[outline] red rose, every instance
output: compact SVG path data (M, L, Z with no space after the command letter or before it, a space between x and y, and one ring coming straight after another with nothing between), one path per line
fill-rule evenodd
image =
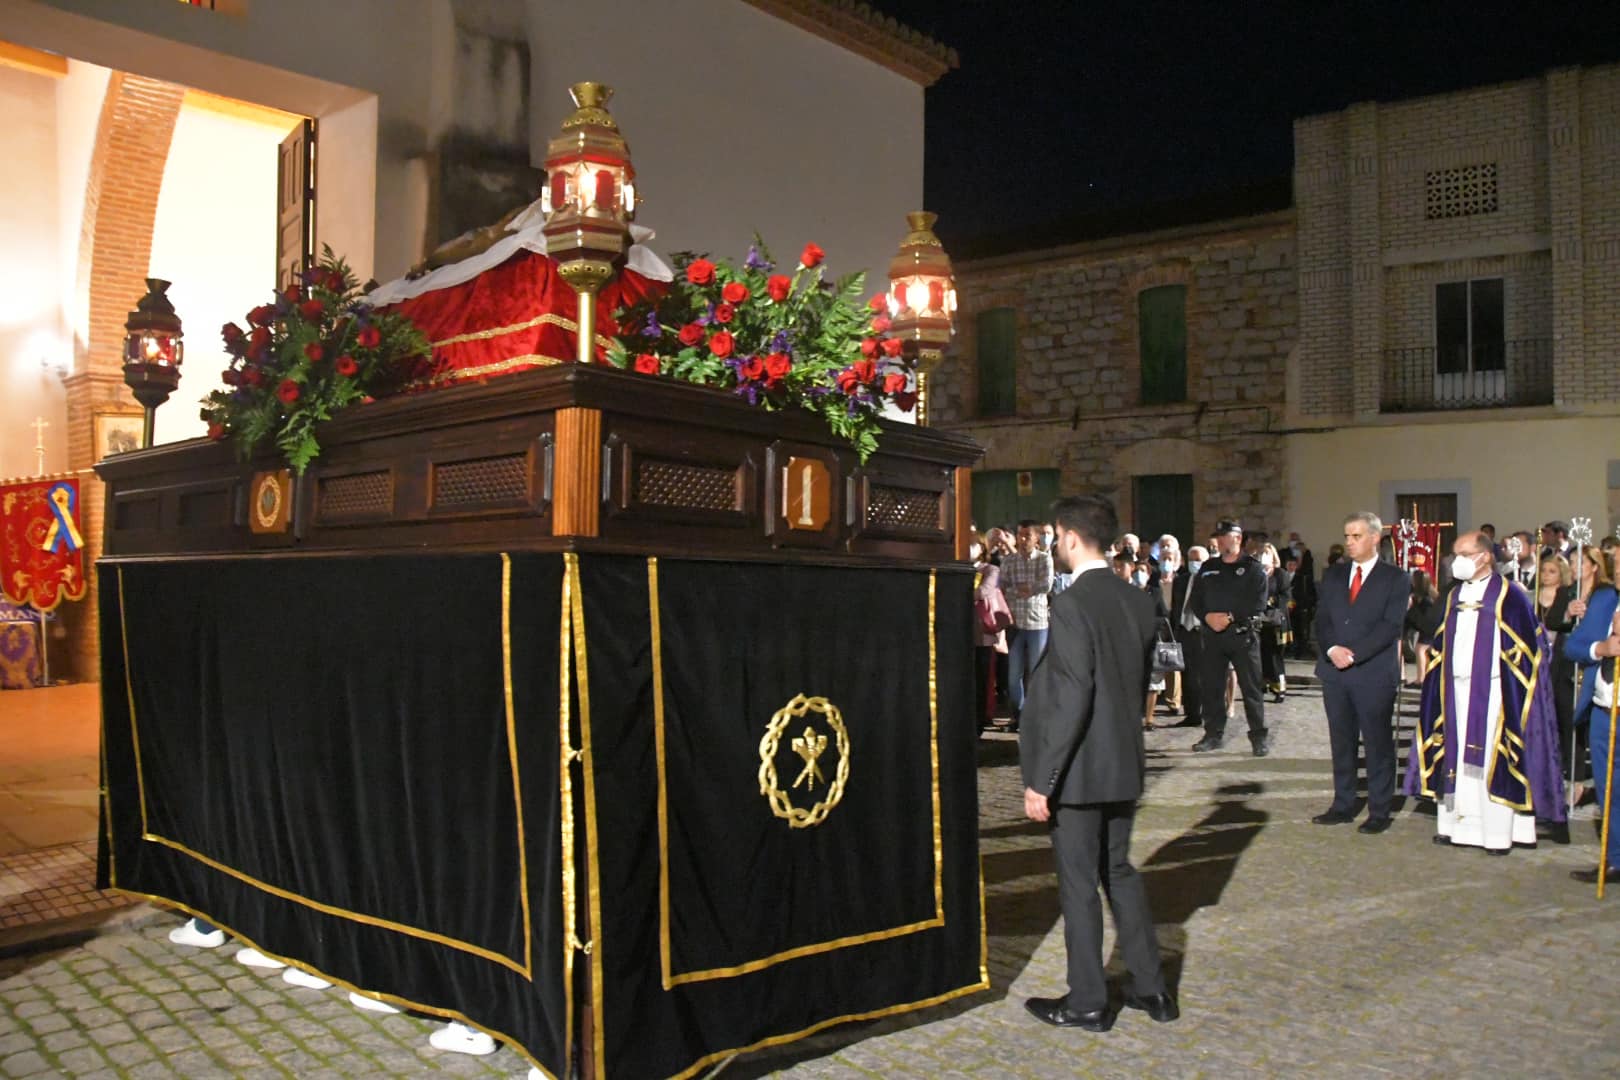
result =
M290 379L284 379L277 388L277 396L283 403L292 404L298 400L301 392L297 383Z
M234 344L241 341L244 337L244 332L240 327L233 323L228 323L223 326L221 331L223 340L228 344Z
M819 246L812 242L807 244L801 253L800 262L805 268L812 268L816 266L823 260L825 253Z
M341 294L345 289L344 275L335 269L329 269L324 272L324 286L329 291Z
M870 338L864 338L860 344L860 350L863 356L869 358L875 356L879 350L879 345L876 339Z
M704 333L703 327L695 323L687 323L678 332L678 338L684 346L695 346L702 341Z
M262 327L268 324L273 316L273 309L267 305L261 305L252 309L247 316L248 322L254 327Z
M311 299L299 305L299 313L307 321L318 321L324 313L326 307L319 299Z
M748 358L739 368L739 373L742 378L748 380L758 380L765 374L765 365L761 358L756 355Z
M870 298L868 302L869 308L874 312L884 312L887 308L887 294L880 293Z
M725 285L722 290L722 297L725 302L735 305L746 302L751 296L749 289L743 284L739 282L732 282Z
M871 327L873 333L883 333L889 330L892 324L890 318L886 315L879 315L872 320Z
M242 373L242 378L245 383L252 387L257 388L262 386L265 380L265 377L261 369L256 368L247 368Z
M905 390L907 385L907 376L902 373L890 373L884 377L883 390L885 394L893 395Z
M916 405L919 397L915 391L907 391L894 395L894 402L897 408L902 412L910 412Z
M347 377L352 377L358 373L359 368L358 364L351 355L343 354L334 363L334 368L338 374Z
M241 375L234 369L227 368L221 374L221 381L228 386L239 386L242 381Z
M655 355L643 353L636 356L634 363L634 369L640 373L652 375L660 374L660 361Z
M784 302L790 294L792 284L790 278L784 275L771 275L767 281L766 289L771 300L778 303Z
M367 325L360 330L357 337L358 344L363 348L375 348L381 343L381 333L374 325Z
M735 313L734 307L729 303L722 303L716 306L714 314L714 320L722 324L728 324L733 320Z
M772 353L765 358L764 364L767 375L774 381L784 377L792 368L792 360L786 353Z
M902 354L904 347L904 343L901 339L889 338L881 341L881 347L885 356L892 358L898 357Z
M837 385L841 391L847 395L853 394L859 385L859 380L853 369L845 369L836 376Z
M714 263L706 259L700 258L689 264L686 271L686 278L688 283L699 286L703 286L712 283L716 267Z
M207 432L207 437L211 440L217 441L223 439L226 433L225 425L217 421L208 423Z
M305 346L303 352L307 359L312 363L319 363L324 357L324 349L322 345L316 341Z
M725 331L720 331L709 337L709 349L714 356L724 359L732 354L734 344L732 335Z
M298 304L302 298L302 292L297 285L288 287L283 294L283 298L290 304Z
M867 384L874 382L877 376L877 368L875 362L869 359L864 359L854 363L850 368L860 383Z

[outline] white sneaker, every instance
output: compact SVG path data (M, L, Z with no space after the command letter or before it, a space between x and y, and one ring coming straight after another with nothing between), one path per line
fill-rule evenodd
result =
M439 1050L478 1056L492 1054L496 1048L495 1041L490 1035L475 1030L457 1022L448 1022L446 1026L432 1033L429 1040L431 1046Z
M401 1012L402 1010L388 1003L375 998L368 997L351 991L348 996L350 1002L356 1009L386 1014L396 1014Z
M203 933L199 930L195 919L190 919L169 932L168 939L173 944L202 948L216 948L223 944L226 936L222 930L216 929L210 933Z
M277 970L288 966L277 960L272 959L256 949L251 947L244 947L235 954L236 961L250 967L271 970Z
M334 984L317 976L289 966L285 970L282 977L283 981L292 985L317 990L329 989Z

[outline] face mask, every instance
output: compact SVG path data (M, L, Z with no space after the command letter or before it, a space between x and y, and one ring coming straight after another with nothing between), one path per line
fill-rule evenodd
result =
M1132 576L1135 584L1139 586L1146 586L1148 579L1148 574L1144 571L1135 571Z
M1460 580L1471 580L1477 572L1477 568L1473 558L1469 556L1455 555L1452 561L1451 568L1453 576Z
M1202 560L1189 560L1187 564L1189 573L1196 574L1199 570L1202 564Z
M1171 575L1174 571L1174 565L1172 560L1164 559L1159 564L1160 572L1166 575Z
M1298 555L1302 549L1302 542L1291 542L1289 546L1290 550L1296 555Z
M1268 560L1260 560L1260 566L1262 570L1269 573L1273 568L1273 564Z
M976 543L970 546L970 557L971 561L977 561L981 558L982 550L982 546Z

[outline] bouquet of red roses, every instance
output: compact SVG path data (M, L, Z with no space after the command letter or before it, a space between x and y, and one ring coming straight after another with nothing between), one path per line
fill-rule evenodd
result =
M751 403L772 409L796 406L820 414L835 434L851 443L863 461L876 449L880 418L887 403L907 412L916 404L912 370L899 340L884 337L890 323L882 293L863 303L864 271L830 282L823 280L823 249L807 243L791 275L779 273L758 237L739 268L684 252L675 256L678 277L670 291L655 301L621 312L617 320L624 329L607 354L610 363L649 375L659 375L730 390Z
M247 313L247 329L231 322L221 332L231 362L221 375L227 389L213 391L203 401L202 415L212 439L234 438L244 461L265 441L273 441L299 475L319 452L314 426L349 406L403 385L430 354L429 343L408 319L394 312L378 313L362 299L363 294L345 262L325 246L319 264L301 275L301 282Z

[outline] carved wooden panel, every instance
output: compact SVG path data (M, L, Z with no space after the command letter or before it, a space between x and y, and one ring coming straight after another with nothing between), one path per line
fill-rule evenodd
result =
M433 464L432 506L435 510L475 508L492 504L508 504L528 501L530 494L531 462L528 452L515 453Z
M866 513L866 526L873 530L918 529L936 530L940 528L943 493L874 483L870 485Z
M319 478L318 482L316 519L322 523L349 518L387 516L393 511L393 477L390 469Z
M644 505L726 512L739 511L736 467L641 458L636 463L633 498Z

